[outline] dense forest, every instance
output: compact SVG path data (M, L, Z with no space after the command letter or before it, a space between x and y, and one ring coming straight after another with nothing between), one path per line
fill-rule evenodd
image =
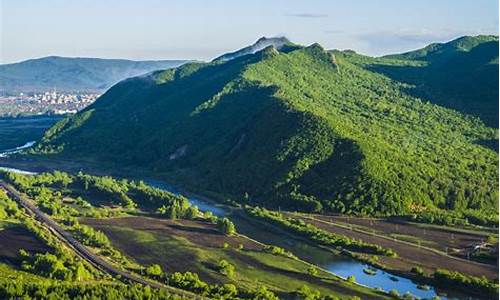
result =
M92 105L78 114L64 119L48 130L31 154L100 161L114 168L123 165L140 167L175 180L193 189L211 192L238 202L313 212L324 211L377 215L409 215L424 212L437 215L444 211L454 211L454 217L469 221L480 215L479 223L497 222L498 207L498 129L491 127L495 120L490 113L497 104L498 88L493 82L498 76L498 39L494 37L469 37L451 43L430 46L414 53L373 59L350 51L327 51L317 44L306 47L285 47L279 51L271 46L259 52L230 60L187 64L176 69L156 72L150 75L126 80L117 84ZM439 74L449 71L456 74L444 77ZM475 86L466 93L467 86Z

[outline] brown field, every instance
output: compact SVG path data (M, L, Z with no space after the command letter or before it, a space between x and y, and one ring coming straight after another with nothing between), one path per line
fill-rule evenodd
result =
M177 236L185 238L191 242L206 247L218 248L222 247L224 243L228 243L232 247L236 247L241 243L245 249L254 250L260 250L262 246L248 239L237 236L225 236L219 233L215 224L211 224L206 222L186 220L172 220L143 217L122 217L120 218L94 219L90 218L82 219L81 222L103 230L110 225L152 232L160 233L167 236Z
M356 295L366 299L378 299L386 297L345 282L328 273L321 271L318 276L312 276L307 273L308 265L300 261L269 254L262 251L263 245L244 236L224 236L217 231L215 225L204 222L184 220L172 220L144 217L122 217L118 218L94 219L89 218L81 219L81 223L89 225L105 233L115 247L127 256L144 265L159 263L166 272L182 272L191 271L196 273L205 281L209 283L228 283L227 278L214 271L216 263L221 259L226 259L236 266L237 283L247 287L255 287L264 284L277 292L285 298L289 298L287 291L293 291L304 285L320 290L325 293L342 296ZM235 250L239 245L243 245L244 251ZM230 244L227 250L222 247L224 243Z
M118 249L141 264L148 265L154 263L160 263L164 269L174 272L181 272L190 271L198 273L203 279L211 283L220 283L220 278L206 272L204 267L199 265L196 249L186 249L186 251L179 251L174 247L179 247L178 243L172 239L183 238L192 243L197 247L209 249L222 249L225 242L231 248L236 248L241 244L246 250L261 250L262 246L248 239L237 236L226 237L218 232L215 225L205 222L185 220L170 220L154 218L140 217L122 217L120 218L94 219L90 218L82 219L80 222L91 226L104 232ZM130 240L131 241L124 240L123 233L115 228L125 228L140 232L144 232L152 234L159 238L153 242L158 244L156 245L143 243ZM171 250L162 257L155 257L155 253L152 253L152 249L160 248L163 243ZM190 247L185 244L180 247ZM171 242L172 246L168 247Z
M174 239L183 238L197 246L222 249L224 243L228 244L233 248L242 243L246 249L261 249L259 245L238 237L225 237L216 230L215 225L203 222L183 220L171 220L141 217L123 217L119 218L96 219L86 218L79 221L84 224L89 225L105 233L114 245L129 257L144 265L159 263L163 269L173 272L182 272L189 271L198 273L200 277L210 283L221 283L220 278L209 273L199 264L197 256L196 249L187 249L183 251L178 251L179 243ZM126 240L126 233L119 228L155 235L156 239L146 243L132 239ZM190 247L185 245L181 246Z
M327 222L343 223L346 226L347 218L339 220L335 217L327 216L319 216L315 215L313 219L305 217L300 217L305 221L314 225L321 229L335 233L341 234L392 249L396 251L399 257L397 258L379 257L381 262L390 269L408 272L414 266L420 266L429 272L433 272L438 268L446 269L476 276L485 276L491 279L498 279L498 267L474 262L443 255L433 251L419 247L415 245L410 245L370 234L344 228ZM385 233L389 236L390 232L395 232L411 236L419 237L423 237L434 242L439 245L444 245L452 243L445 240L450 239L450 233L438 230L432 230L426 229L425 234L423 229L409 225L404 226L400 224L397 226L386 221L377 221L350 217L349 220L352 224L363 225L370 229ZM458 240L457 245L466 244L480 238L464 234L456 237Z
M12 263L17 263L19 258L19 250L23 249L31 253L42 253L49 252L52 250L30 232L24 228L19 226L11 226L0 230L0 261Z
M456 254L457 256L463 257L463 250L475 244L481 243L487 239L487 235L484 233L468 231L461 231L451 230L444 227L440 228L430 228L424 225L407 223L402 221L384 219L362 218L339 216L325 216L315 215L314 218L321 220L338 223L346 225L356 225L365 230L370 231L374 230L377 234L384 234L388 236L397 235L401 235L413 237L414 241L421 240L423 246L425 246L453 254L455 254L452 250L454 249L458 250Z

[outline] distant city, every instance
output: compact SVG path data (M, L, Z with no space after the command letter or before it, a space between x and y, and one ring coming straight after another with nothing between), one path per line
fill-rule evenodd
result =
M64 114L70 114L75 113L83 109L95 101L101 94L89 92L58 92L55 88L54 90L36 93L20 93L16 95L0 95L0 116L13 116L28 115L51 114L59 115Z

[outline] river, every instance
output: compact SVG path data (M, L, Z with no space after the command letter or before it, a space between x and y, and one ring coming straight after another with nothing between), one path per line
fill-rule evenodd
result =
M437 289L429 286L425 288L409 279L392 274L347 257L336 255L323 249L308 244L300 240L296 239L291 240L285 238L279 233L272 230L263 230L250 223L243 220L233 219L239 232L256 240L263 243L277 245L290 251L302 259L321 267L329 272L345 279L350 276L354 276L357 283L372 288L381 289L388 292L395 289L401 296L408 292L421 299L432 299L437 296L443 300L449 299L468 300L473 300L474 298L468 297ZM210 211L217 216L229 216L230 211L222 205L207 201L202 200L196 197L188 197L190 203L197 206L203 211ZM150 179L143 180L150 185L177 194L184 194L174 186L161 181ZM368 274L364 272L368 269L375 271L375 274Z
M273 230L263 230L250 222L242 220L234 220L238 231L262 243L271 244L282 247L298 256L299 258L321 267L335 275L344 278L351 276L355 277L357 283L375 289L381 289L387 292L395 290L401 295L408 293L421 299L431 299L438 297L443 300L477 300L477 298L469 297L449 291L440 290L433 287L428 287L424 289L416 283L406 278L385 272L386 271L371 267L363 263L347 257L336 255L323 249L308 244L298 239L291 239L285 238L278 232L273 232ZM210 211L215 215L220 217L227 216L231 211L223 205L214 203L190 196L188 199L190 203L197 206L201 211ZM151 186L171 192L175 194L183 194L178 188L165 182L149 178L142 180ZM15 153L21 150L32 146L35 142L29 142L22 146L11 149L0 151L0 157ZM0 166L0 170L15 172L31 175L37 173L32 171ZM364 273L369 268L375 272L371 274Z

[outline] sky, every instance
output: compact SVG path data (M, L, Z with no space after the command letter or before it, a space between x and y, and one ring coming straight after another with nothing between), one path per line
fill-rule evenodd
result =
M317 42L329 49L351 49L361 53L375 56L417 49L433 42L444 42L463 35L492 34L498 35L498 0L328 0L177 0L0 0L0 63L10 63L27 59L53 55L78 57L124 58L137 60L150 59L186 59L209 60L223 53L241 48L254 42L262 36L285 36L295 43L307 45Z

